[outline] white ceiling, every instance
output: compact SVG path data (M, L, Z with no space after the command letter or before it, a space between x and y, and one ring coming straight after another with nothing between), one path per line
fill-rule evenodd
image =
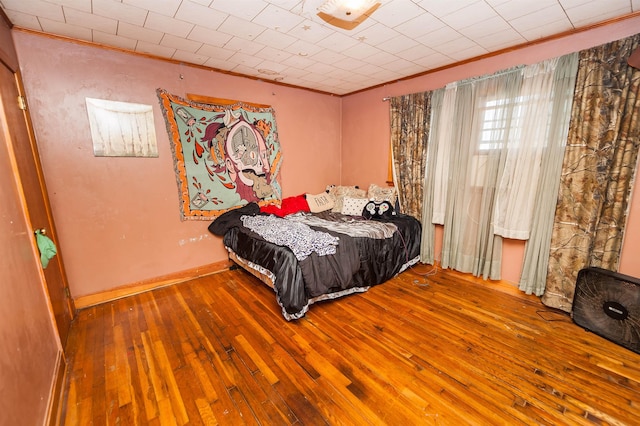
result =
M156 56L340 95L379 85L457 62L635 12L640 10L640 0L379 0L382 4L364 23L349 31L332 27L315 15L323 0L0 0L1 7L15 26L73 38Z

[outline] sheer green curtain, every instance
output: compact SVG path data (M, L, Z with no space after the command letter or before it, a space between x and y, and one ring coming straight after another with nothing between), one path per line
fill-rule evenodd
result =
M502 71L496 74L450 84L444 91L442 106L433 113L434 130L429 148L434 150L437 160L433 190L433 220L444 225L442 265L488 279L500 279L502 254L502 238L529 239L537 190L545 175L550 172L543 156L558 134L557 126L567 126L570 111L565 106L564 113L558 106L567 104L571 99L571 91L561 85L558 76L567 74L569 59L562 57L527 66Z
M419 219L422 217L422 201L424 192L423 187L431 109L431 92L425 92L390 98L391 143L394 177L394 183L397 189L401 209L403 213L411 215Z
M627 65L627 59L640 43L640 34L580 52L580 58L567 145L563 161L559 193L550 245L551 246L544 293L542 297L543 304L569 312L572 306L577 274L583 267L596 266L611 270L617 270L640 142L640 71Z
M433 190L440 187L436 185L436 181L441 181L442 176L437 176L436 171L436 165L439 157L447 154L446 146L439 149L437 144L428 142L425 174L423 187L429 189L424 192L422 203L422 214L421 218L422 228L420 258L420 262L428 264L434 264L435 260L435 223L440 223L435 219L434 205L441 205L436 199L436 191ZM432 113L429 140L437 140L443 126L438 117L442 116L441 112L445 93L445 89L439 89L432 92L431 101L431 109ZM444 195L439 194L441 198Z
M449 139L437 141L438 147L450 144L450 153L443 166L448 171L442 174L447 180L442 257L442 267L454 269L493 279L500 279L502 239L494 234L493 215L497 177L504 165L505 154L501 147L504 143L505 134L497 126L488 130L487 146L483 146L484 107L487 103L498 99L515 97L520 87L521 75L518 70L510 70L499 75L463 82L456 87L455 103L452 117L439 117L447 122ZM499 108L494 111L494 120L498 123L507 121L508 109Z
M565 95L552 98L552 110L548 141L541 154L541 162L547 166L541 169L540 182L536 191L534 203L531 207L532 217L530 235L526 245L522 272L519 284L519 289L529 294L542 295L544 291L548 261L551 235L562 166L562 160L566 144L569 122L566 118L570 114L578 64L578 53L561 57L553 78L556 91Z

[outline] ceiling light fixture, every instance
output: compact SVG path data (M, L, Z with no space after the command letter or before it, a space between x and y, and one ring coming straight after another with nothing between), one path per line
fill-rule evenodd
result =
M367 19L381 4L378 0L328 0L318 8L318 16L326 22L332 25L346 30L350 30L356 27Z

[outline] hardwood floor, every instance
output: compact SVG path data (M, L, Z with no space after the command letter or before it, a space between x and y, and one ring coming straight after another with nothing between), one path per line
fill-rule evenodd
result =
M536 297L523 295L516 290L441 270L432 276L424 276L432 267L423 264L366 293L315 304L303 319L291 322L284 321L272 290L242 270L228 271L81 310L71 328L67 346L69 368L67 400L64 413L65 425L162 425L166 424L281 425L337 425L386 424L390 425L533 424L640 424L640 355L575 326L568 315L548 309Z

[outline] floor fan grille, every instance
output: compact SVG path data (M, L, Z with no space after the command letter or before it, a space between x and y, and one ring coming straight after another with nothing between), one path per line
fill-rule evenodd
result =
M640 354L640 280L636 278L599 268L590 267L581 270L578 274L572 310L572 317L575 323L590 331L614 342L635 352Z

